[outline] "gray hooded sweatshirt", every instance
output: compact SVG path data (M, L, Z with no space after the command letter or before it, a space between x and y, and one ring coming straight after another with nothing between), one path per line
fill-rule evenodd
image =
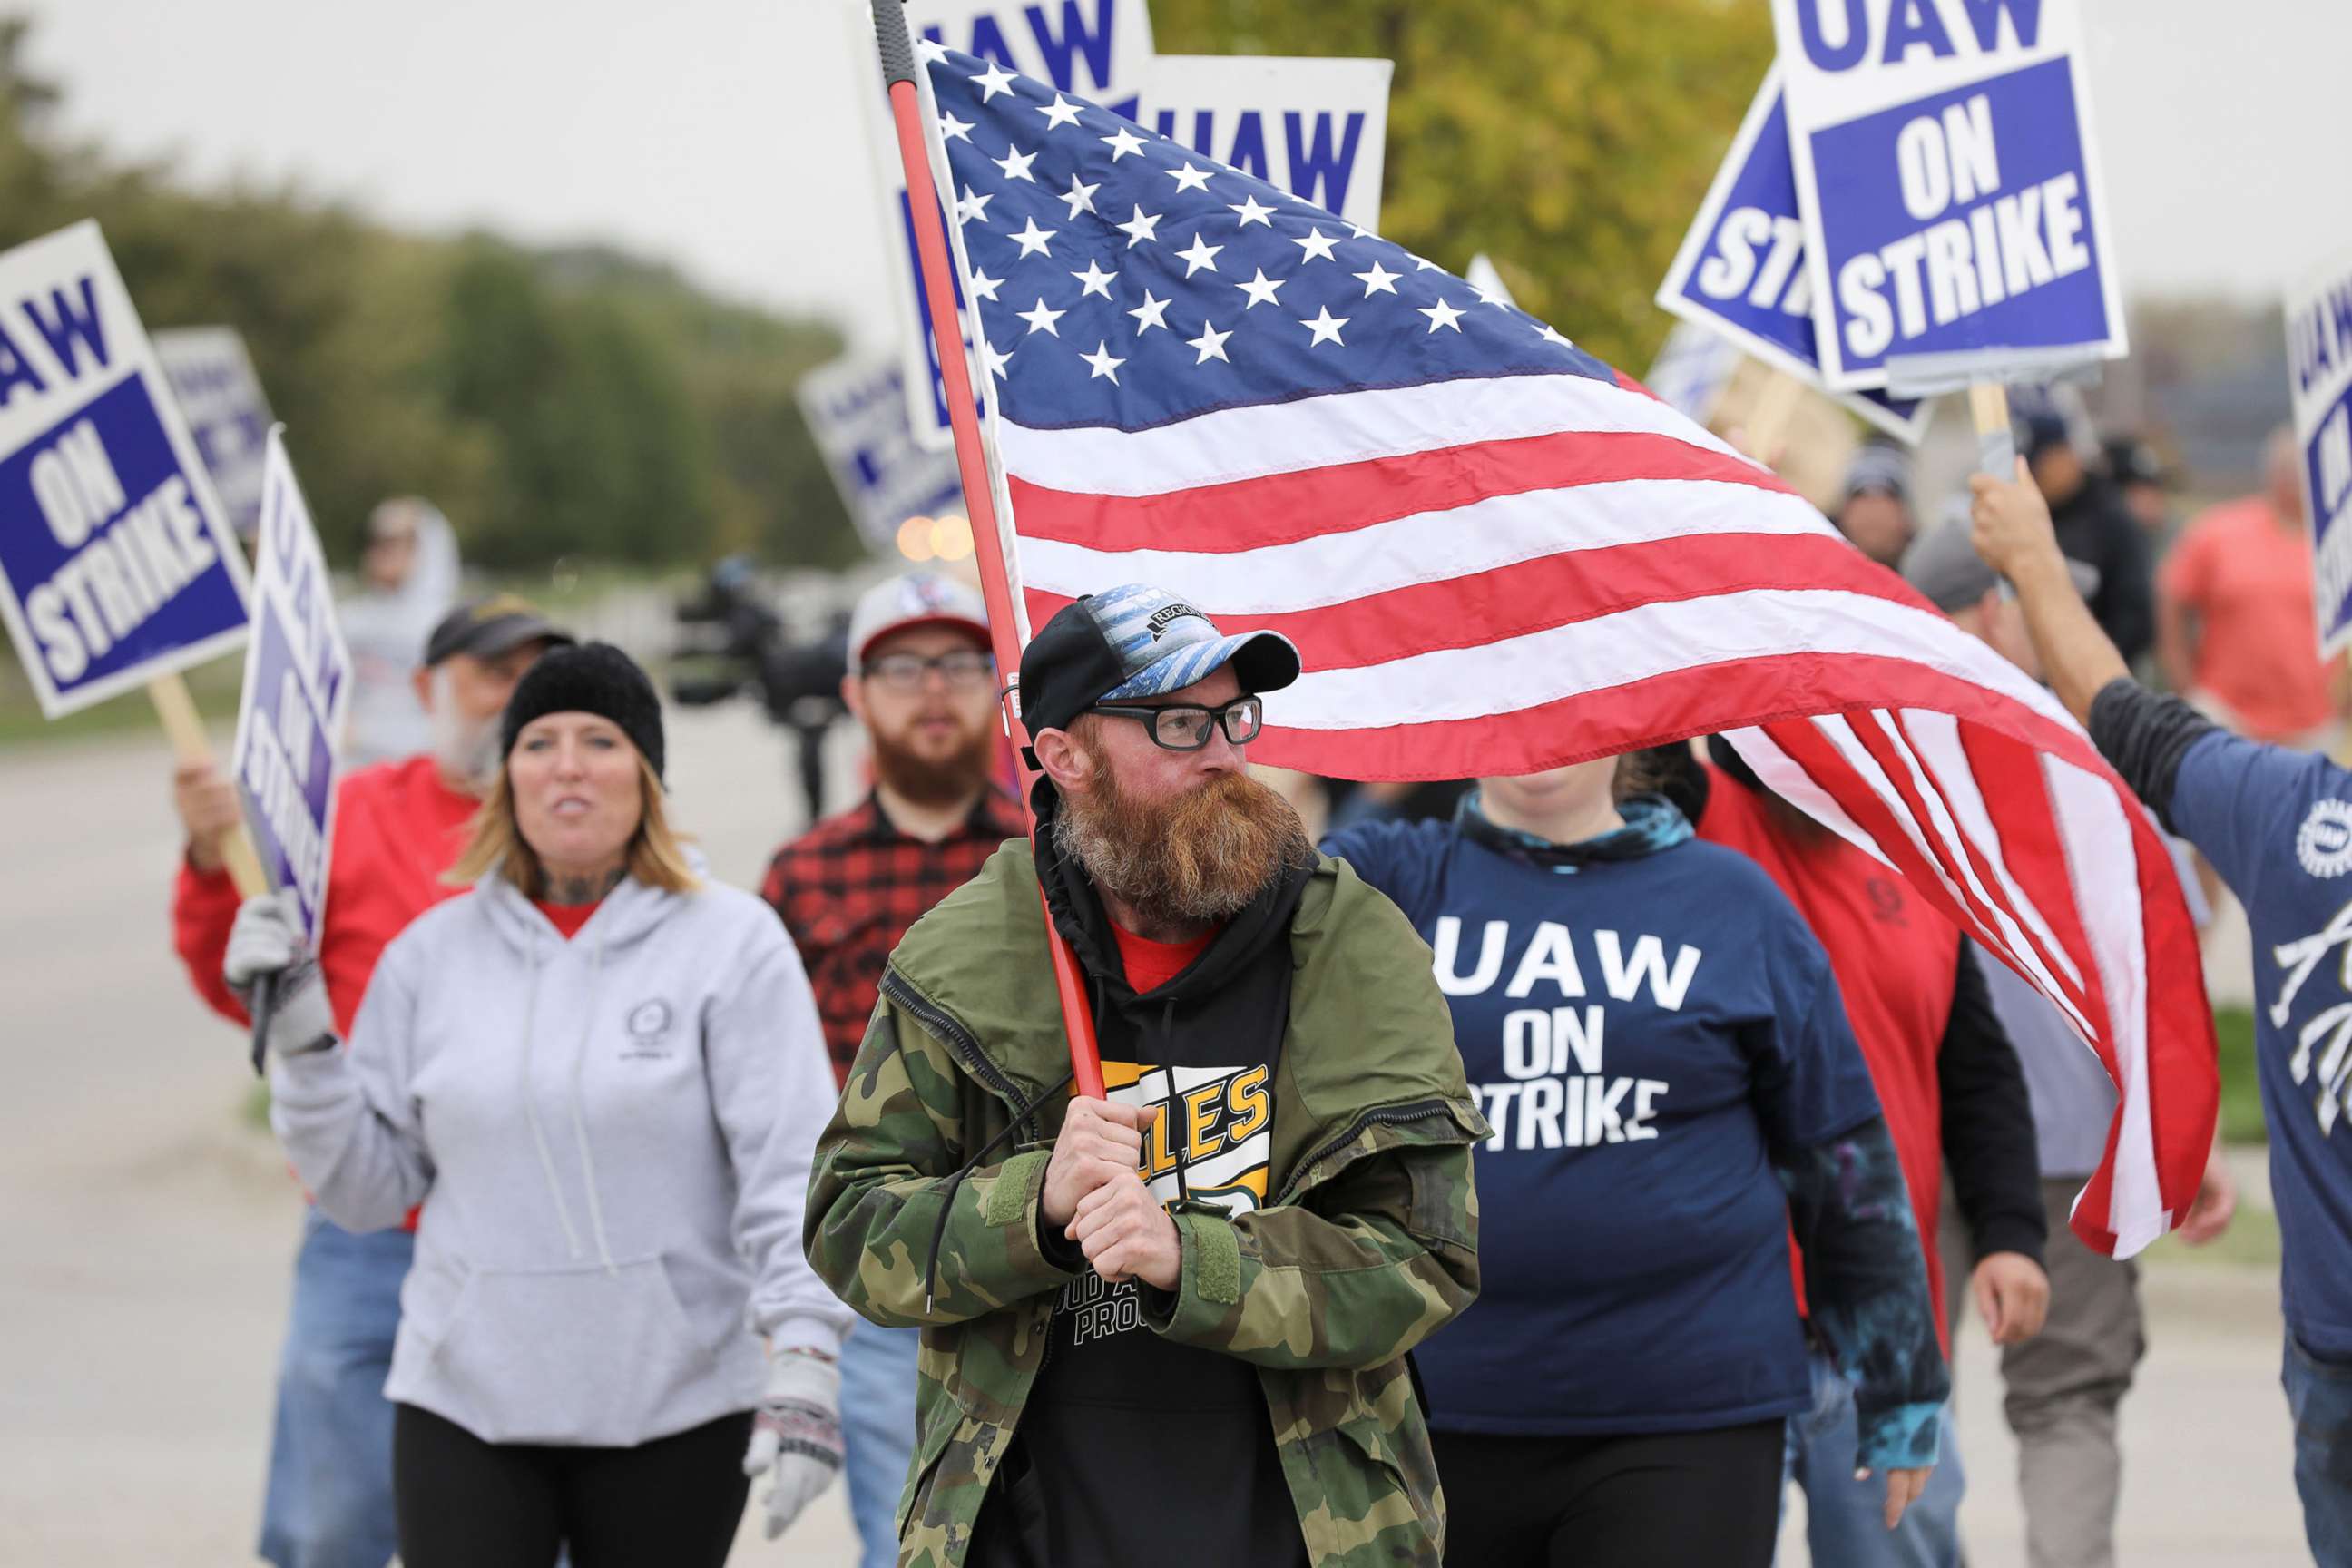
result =
M628 1447L758 1405L766 1363L755 1330L775 1344L835 1352L850 1315L805 1263L800 1239L812 1151L836 1098L812 995L797 954L773 911L744 891L715 885L681 896L624 879L568 942L508 880L498 877L421 916L383 950L346 1048L271 1060L272 1126L324 1214L351 1230L389 1228L423 1205L386 1396L434 1412L489 1442Z

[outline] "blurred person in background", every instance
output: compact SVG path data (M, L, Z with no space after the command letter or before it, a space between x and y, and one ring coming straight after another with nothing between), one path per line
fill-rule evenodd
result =
M2082 598L2129 665L2150 648L2156 635L2150 547L2145 531L2108 477L2087 464L2065 416L2045 400L2022 400L2017 432L2018 447L2053 517L2055 534Z
M1025 835L1024 815L994 778L1000 727L998 686L982 601L974 590L939 574L912 573L880 583L859 598L852 616L842 697L869 741L876 784L860 803L815 825L775 853L761 891L793 937L814 988L836 1085L844 1084L874 1009L889 954L917 919L972 876L1004 842ZM897 1503L908 1478L915 1436L919 1330L854 1322L841 1352L842 1408L849 1500L866 1568L887 1568L898 1561Z
M706 882L667 821L660 701L641 668L611 645L587 644L544 655L516 686L498 729L500 764L452 879L473 887L415 920L383 949L346 1049L289 899L281 893L246 900L224 960L224 980L242 992L272 976L278 997L268 1031L273 1129L321 1208L354 1232L392 1229L415 1211L417 1240L384 1395L395 1404L393 1468L402 1561L411 1568L547 1568L565 1548L576 1568L651 1563L712 1568L729 1556L752 1476L768 1479L767 1534L775 1537L839 1472L836 1351L850 1316L808 1267L799 1246L812 1146L833 1101L815 1009L797 956L769 911L747 893Z
M1841 533L1868 558L1889 568L1896 566L1917 527L1912 505L1911 459L1906 450L1890 442L1866 441L1853 460L1843 484L1840 503L1832 520Z
M2273 431L2264 447L2263 492L2210 509L2191 521L2160 573L2160 664L2170 688L2215 721L2251 739L2304 750L2327 749L2341 733L2340 710L2328 668L2319 659L2312 544L2305 521L2296 444L2291 428Z
M348 773L339 786L325 921L317 960L336 1027L349 1033L383 947L425 909L463 890L445 880L498 769L499 720L520 676L547 649L572 642L524 601L504 595L460 606L433 629L413 684L428 717L429 748L414 756ZM361 1234L346 1231L313 1207L306 1211L278 1384L259 1554L279 1568L383 1568L397 1544L391 1479L393 1411L383 1392L394 1351L401 1285L412 1261L413 1236L400 1228ZM173 797L187 839L172 903L175 947L199 995L223 1017L248 1026L247 1009L221 973L239 902L220 849L242 818L235 787L210 764L176 771Z
M386 500L370 515L361 569L362 593L338 605L337 614L353 665L353 687L344 761L352 767L410 757L429 745L427 707L414 679L433 628L451 605L457 593L459 561L454 531L436 508L424 500L409 497Z
M2293 1419L2295 1477L2310 1549L2323 1568L2352 1565L2352 1140L2330 1136L2352 1108L2352 978L2344 961L2352 922L2352 774L2325 756L2237 738L2177 698L2158 696L2137 685L2076 594L2037 489L1980 475L1972 479L1975 548L2014 587L2045 679L2104 756L2168 828L2189 841L2246 906L2257 991L2255 1056L2269 1139L2269 1173L2282 1240L2282 1296L2286 1331L2281 1375ZM2197 1206L2217 1211L2201 1190Z
M2116 1099L2114 1082L2058 1008L2006 964L1979 950L1976 956L1993 1014L2016 1049L2030 1102L2042 1211L2045 1217L2049 1302L2041 1332L2018 1342L1995 1332L2005 1388L2004 1417L2018 1444L2018 1478L2025 1511L2029 1568L2111 1568L2122 1477L2117 1414L2147 1346L2136 1263L2093 1250L2068 1224L2074 1203L2103 1156ZM1958 626L2038 679L2041 668L2019 603L1973 549L1965 508L1916 543L1905 563L1905 577ZM2224 1231L2235 1208L2235 1184L2218 1147L2180 1237L2191 1246L2210 1242ZM2209 913L2189 872L2187 847L2170 840L2194 921L2201 927Z
M2116 487L2125 505L2141 527L2152 552L2158 556L2170 546L2176 525L2170 497L2173 482L2151 445L2138 435L2126 433L2108 437L2102 445L2107 474Z
M1849 1404L1841 1474L1868 1476L1880 1550L1937 1466L1948 1380L1901 1163L1822 944L1761 868L1735 851L1696 840L1682 811L1648 787L1642 760L1604 758L1533 774L1482 779L1451 821L1365 826L1328 837L1323 847L1396 902L1433 952L1464 1066L1493 1133L1476 1149L1482 1295L1417 1352L1447 1505L1446 1561L1467 1565L1767 1564L1773 1556L1789 1420L1814 1405L1805 1329L1791 1286L1790 1230L1801 1246L1816 1331L1834 1354Z

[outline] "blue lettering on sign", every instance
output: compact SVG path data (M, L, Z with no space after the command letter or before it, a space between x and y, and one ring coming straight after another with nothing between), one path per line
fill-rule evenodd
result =
M2352 516L2352 384L2348 384L2320 418L2304 454L2307 491L2311 500L2317 599L2326 618L2322 636L2330 637L2352 621L2352 553L2336 535Z
M333 710L331 693L323 710L314 709L301 685L292 644L273 606L264 600L256 614L251 722L238 766L238 779L252 804L257 849L271 873L272 886L295 888L308 926L313 929L323 900L328 843L326 830L335 771L324 717Z
M2306 395L2326 376L2352 363L2352 279L2343 279L2329 285L2323 298L2288 322L2293 370L2298 390Z
M1111 84L1117 0L1097 0L1091 25L1079 0L1060 0L1058 30L1045 5L1028 5L1022 13L1048 79L1055 88L1064 91L1083 91L1091 96ZM993 15L984 13L972 19L968 38L950 41L937 24L922 26L922 37L999 65L1007 71L1024 74L1004 35L1003 26ZM1091 74L1090 82L1079 83L1074 67L1082 58ZM1116 113L1131 113L1135 102L1131 97L1123 102L1105 104Z
M1239 172L1270 183L1273 179L1268 162L1263 116L1254 111L1242 113L1226 163Z
M110 363L96 300L94 277L83 276L77 290L51 289L48 313L45 316L37 296L20 301L21 310L29 317L68 376L79 377L86 374L80 364L80 353L86 349L97 369L105 370Z
M1963 52L1948 30L1940 0L1797 0L1800 43L1812 67L1826 73L1843 73L1873 60L1887 65L1901 64L1915 48L1925 48L1932 58L1952 58ZM2039 44L2042 0L1959 0L1972 34L1976 53L1990 54L2004 46L2030 48ZM1884 37L1874 39L1873 24L1884 19ZM1826 13L1839 13L1833 26Z
M47 391L46 383L22 354L4 329L0 329L0 408L14 401L20 387L37 395Z
M2112 335L2084 187L2086 163L2069 65L2058 58L1818 131L1811 137L1817 184L1840 194L1822 213L1827 269L1835 291L1843 362L1848 371L1875 368L1888 356L1998 347L2054 347L2103 342Z
M142 377L133 376L95 398L59 426L0 462L0 516L37 521L0 531L0 555L52 688L60 696L246 625L246 607L195 504Z
M1284 116L1289 163L1289 190L1335 214L1342 210L1366 116L1360 110L1348 113L1339 149L1332 148L1332 116L1326 111L1314 114L1312 139L1304 136L1306 117L1296 111L1286 111Z
M1806 365L1820 364L1792 158L1790 153L1785 94L1775 97L1740 168L1735 174L1700 261L1682 283L1681 296L1713 316L1777 347ZM1917 402L1894 400L1876 391L1854 395L1881 405L1906 421L1916 412Z

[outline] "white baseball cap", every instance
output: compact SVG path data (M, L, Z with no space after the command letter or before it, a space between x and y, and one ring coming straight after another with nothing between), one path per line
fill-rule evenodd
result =
M848 656L853 668L862 666L870 647L884 637L912 627L940 626L969 631L986 647L989 633L984 600L977 591L952 578L932 573L911 573L887 579L862 595L853 610L848 635Z

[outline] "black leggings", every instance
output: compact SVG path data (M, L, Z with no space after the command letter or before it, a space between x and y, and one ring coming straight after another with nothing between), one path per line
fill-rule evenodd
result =
M431 1412L402 1404L394 1410L394 1477L401 1561L408 1568L547 1568L566 1545L572 1568L720 1567L731 1548L750 1487L740 1465L751 1430L750 1412L728 1415L689 1430L627 1448L490 1444Z
M1446 1563L1482 1568L1769 1568L1776 1544L1785 1423L1776 1419L1735 1427L1647 1436L1559 1437L1434 1433L1433 1443L1446 1503Z

